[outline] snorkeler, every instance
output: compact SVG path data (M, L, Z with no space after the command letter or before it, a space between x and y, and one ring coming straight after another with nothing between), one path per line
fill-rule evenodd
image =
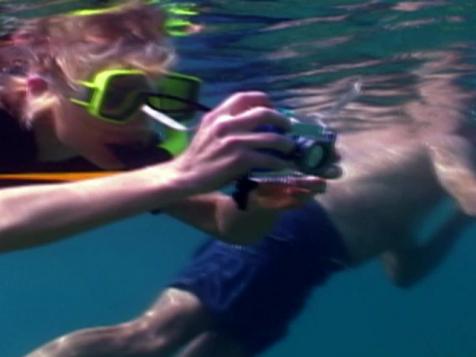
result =
M255 149L269 149L285 153L293 147L293 142L283 135L255 132L256 127L266 124L288 130L289 120L273 109L265 94L258 92L237 93L205 115L189 146L185 134L170 126L167 119L193 115L194 107L191 103L196 93L197 80L188 76L172 73L168 70L174 54L168 44L166 14L138 0L103 11L88 11L27 21L13 33L2 38L0 45L0 164L1 252L21 249L65 238L73 234L139 213L160 209L171 214L212 234L224 237L228 221L236 210L233 200L224 194L196 195L222 187L257 166L271 170L289 167L293 163ZM322 190L323 180L312 177L301 177L292 182L297 190L280 191L283 208L297 204L316 191ZM247 235L225 237L236 242L258 239ZM157 117L162 119L160 136L153 130ZM91 178L83 181L66 182L77 178ZM104 176L102 170L115 175ZM248 217L245 213L237 212L238 216Z
M476 126L465 116L463 108L475 99L458 87L455 73L443 74L447 68L464 68L456 53L446 51L425 54L423 66L413 73L418 78L410 83L418 83L411 101L403 106L395 105L395 110L379 109L364 103L354 102L344 114L365 120L353 122L338 120L332 124L341 131L338 147L344 171L343 177L329 185L325 195L316 196L315 201L302 208L283 213L264 240L252 246L240 247L210 239L196 254L151 307L135 319L118 325L80 330L60 338L31 353L29 357L78 356L129 356L234 357L253 356L265 351L285 336L291 322L302 308L312 289L326 281L333 273L357 266L373 258L381 258L391 280L399 287L410 287L435 269L449 253L463 230L473 223L476 215ZM424 241L418 241L414 228L421 225L434 209L442 209L446 215ZM369 76L364 79L378 89L368 89L368 95L385 95L381 88L392 79L387 76ZM405 86L397 95L404 95L410 88ZM332 88L323 88L321 93L332 92ZM354 130L345 130L347 125L353 125ZM395 83L402 83L401 78L394 78ZM379 125L382 121L396 125Z

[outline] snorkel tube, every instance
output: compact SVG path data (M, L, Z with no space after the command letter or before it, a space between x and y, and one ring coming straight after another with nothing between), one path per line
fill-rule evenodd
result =
M166 13L165 29L168 35L175 37L182 37L190 34L190 30L194 25L189 19L200 14L196 9L196 5L192 3L177 3L160 0L148 0L143 2L150 6L159 5ZM186 149L189 142L189 138L186 130L181 130L169 125L161 125L161 131L162 141L159 146L169 152L172 156L176 156ZM88 16L93 16L111 13L121 10L122 4L115 4L104 7L79 9L68 13L69 16L77 17ZM91 115L96 117L100 117L99 108L100 106L99 97L94 97L89 103L85 103L85 101L72 99L73 102L87 108ZM164 81L167 86L175 86L174 81L188 80L194 77L174 73L165 76ZM165 114L160 115L156 110L153 116L154 108L146 105L140 109L153 119L159 117L166 121L170 122ZM83 82L82 85L86 87L92 87L97 86L97 83ZM106 88L106 83L100 83L101 88ZM104 79L98 79L104 82Z
M92 118L116 125L123 125L129 122L134 113L141 112L156 123L161 140L159 147L167 151L173 156L180 154L188 145L188 134L191 130L183 123L191 120L195 115L197 105L200 109L208 111L209 109L196 103L200 90L201 82L199 78L175 72L170 72L160 78L156 83L152 92L148 92L149 85L146 73L140 70L120 68L118 69L109 69L98 72L89 81L77 81L79 88L76 94L69 98L71 102L84 108ZM130 88L128 91L123 88Z
M190 34L190 27L194 25L190 20L190 17L198 15L194 4L189 3L185 4L175 3L171 3L164 1L151 0L143 2L147 5L153 5L157 4L165 11L166 15L165 30L171 36L185 36ZM92 171L58 172L43 172L40 168L39 172L22 172L18 173L12 172L4 173L0 173L0 180L16 180L20 182L64 182L81 180L102 177L112 175L122 171ZM171 157L175 157L185 150L189 143L189 130L179 130L173 126L167 125L162 121L160 124L160 136L161 140L157 145L157 150L162 149L168 152ZM85 17L106 14L121 10L122 5L116 1L111 5L104 7L79 9L71 11L63 15L75 17ZM96 117L101 116L98 110L100 106L100 96L93 98L80 97L78 98L70 98L71 101L85 108L88 112ZM83 81L80 86L90 89L98 84L91 81ZM187 76L174 73L170 73L170 77L182 79ZM98 78L98 82L102 82L100 88L106 88L106 78ZM10 44L11 39L5 36L0 39L3 44ZM146 107L156 112L157 110L145 104L139 109L144 111ZM172 83L169 79L164 81L168 83ZM93 93L86 89L85 93ZM122 69L116 69L119 73ZM163 119L167 115L162 115Z

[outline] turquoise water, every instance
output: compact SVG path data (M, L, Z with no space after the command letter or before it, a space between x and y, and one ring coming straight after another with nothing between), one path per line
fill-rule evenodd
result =
M250 88L268 91L276 103L307 112L326 109L356 81L366 82L366 78L387 78L385 87L396 91L386 97L368 89L358 100L372 108L393 108L410 100L415 87L426 78L415 75L424 56L431 51L448 51L457 49L466 63L475 63L476 6L472 1L432 2L365 1L219 1L200 1L204 10L197 20L206 25L204 32L193 37L176 40L180 58L178 67L205 79L204 101L211 105L223 98L223 94ZM168 218L145 215L81 235L70 241L29 251L4 255L0 259L0 357L19 356L52 338L78 328L120 322L136 315L152 302L158 293L202 239L199 233ZM472 305L476 298L475 253L476 224L461 234L458 244L441 268L411 290L400 290L390 285L378 263L374 262L352 271L337 275L325 286L316 290L306 309L292 326L289 337L267 353L267 357L302 356L437 356L476 356L476 312ZM476 88L475 72L454 76L469 92ZM70 1L55 1L43 11L51 12L74 3ZM39 4L35 1L11 2L14 6ZM459 68L448 68L442 73L457 74ZM321 96L320 88L329 88L329 96ZM470 119L474 108L463 108Z

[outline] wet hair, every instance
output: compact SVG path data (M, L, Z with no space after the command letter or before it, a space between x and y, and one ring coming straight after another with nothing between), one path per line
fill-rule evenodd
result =
M16 58L10 55L2 56L6 49L0 47L0 65L5 73L0 73L0 91L25 91L29 74L38 74L48 81L48 90L41 96L27 96L22 109L16 113L28 125L36 118L38 113L61 104L66 99L64 94L77 88L77 81L89 79L97 71L109 68L134 68L142 70L152 76L158 76L166 71L174 57L174 53L168 42L165 29L165 13L159 9L138 0L130 0L102 12L78 15L67 14L41 18L27 21L11 35L12 44L25 58ZM9 66L1 62L11 61Z

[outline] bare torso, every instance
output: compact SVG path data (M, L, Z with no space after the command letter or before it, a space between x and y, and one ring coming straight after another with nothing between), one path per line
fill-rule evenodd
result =
M342 234L352 260L356 264L388 251L397 250L414 239L415 229L422 225L434 207L444 200L453 199L458 203L452 212L448 212L448 222L460 222L464 212L468 223L474 217L476 199L475 148L474 144L476 128L467 118L466 109L468 103L474 102L474 98L456 84L457 76L448 69L455 68L470 70L454 52L443 52L428 53L423 64L414 73L413 85L404 87L399 79L392 85L392 78L368 78L367 95L374 98L405 97L406 101L389 107L363 103L353 103L346 111L349 119L340 118L334 122L340 135L338 150L342 157L343 177L329 184L326 194L316 198L328 211L331 218Z
M408 126L393 126L387 128L342 135L338 148L342 156L343 178L329 184L327 193L317 198L325 208L341 233L352 260L356 264L399 246L403 239L408 239L416 225L423 221L428 213L444 196L444 192L438 183L432 169L430 159L418 137Z

